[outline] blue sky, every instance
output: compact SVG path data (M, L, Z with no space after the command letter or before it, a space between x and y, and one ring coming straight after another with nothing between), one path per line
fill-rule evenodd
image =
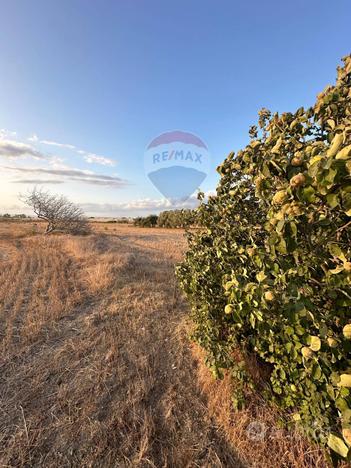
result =
M145 175L143 161L145 148L154 137L166 131L180 129L194 133L207 143L212 159L209 175L201 186L204 191L214 190L217 180L215 168L231 150L238 150L248 142L248 127L256 122L258 110L263 106L275 111L287 111L313 104L316 94L335 79L336 69L341 57L351 52L350 29L351 3L347 0L332 4L326 0L283 2L276 0L259 1L161 0L136 1L108 0L97 1L77 0L2 0L1 5L0 54L0 160L0 211L23 211L16 195L38 183L52 191L65 194L94 215L134 215L158 211L168 204Z

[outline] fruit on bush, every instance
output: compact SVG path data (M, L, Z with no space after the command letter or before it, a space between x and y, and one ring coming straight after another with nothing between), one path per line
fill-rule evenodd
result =
M250 257L252 257L254 255L255 251L255 249L251 247L247 249L247 252Z
M351 429L350 427L346 427L342 429L342 433L345 441L350 445L351 445Z
M265 299L268 301L273 301L275 297L273 292L271 291L266 291L264 295Z
M295 167L301 166L303 162L304 159L302 153L300 152L296 152L294 156L291 161L291 165Z
M328 337L327 340L329 346L333 348L337 347L338 345L338 343L336 339L331 337Z
M304 185L306 181L306 178L304 174L302 173L300 173L294 176L290 179L290 183L291 187L296 188Z
M225 307L225 313L227 314L231 314L233 311L233 306L229 304L228 303Z
M345 338L350 339L351 339L351 324L348 324L343 327L343 334Z

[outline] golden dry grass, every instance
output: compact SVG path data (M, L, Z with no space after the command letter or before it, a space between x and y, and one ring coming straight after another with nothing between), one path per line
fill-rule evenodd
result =
M234 413L230 405L231 382L228 376L222 381L214 382L203 364L201 353L187 339L187 320L188 308L177 287L173 265L182 259L185 242L181 231L134 228L130 226L95 224L93 234L86 237L56 236L42 237L42 225L33 223L0 223L0 335L1 343L0 366L0 466L38 466L199 467L282 466L289 467L326 466L322 453L299 436L287 437L284 432L280 438L253 441L247 434L249 421L260 419L273 429L278 418L259 398L253 398L247 410Z

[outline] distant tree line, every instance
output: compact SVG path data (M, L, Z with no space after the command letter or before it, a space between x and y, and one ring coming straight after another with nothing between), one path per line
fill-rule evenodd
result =
M8 213L4 213L6 214L0 214L0 219L4 220L9 219L23 219L30 218L30 216L26 216L25 214L16 214L12 215Z
M178 210L169 210L161 212L158 216L156 215L151 215L144 217L138 217L134 219L134 225L142 227L151 227L174 228L184 228L188 227L192 225L194 220L194 214L193 210L187 209L182 209Z

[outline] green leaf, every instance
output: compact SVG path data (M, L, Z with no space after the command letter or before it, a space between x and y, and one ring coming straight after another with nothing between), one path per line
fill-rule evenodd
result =
M345 262L347 261L347 260L339 245L335 244L329 244L328 247L331 254L336 257Z
M333 434L330 434L328 438L328 442L327 443L330 448L335 452L341 456L341 457L346 458L349 450L347 446L341 438Z
M351 156L351 145L347 145L349 146L344 147L341 151L337 153L335 158L338 159L349 159Z
M285 254L287 254L287 246L285 241L284 238L281 238L279 243L277 245L277 249L280 253Z
M315 195L315 191L313 187L311 186L307 186L309 187L305 187L302 191L302 200L306 201L310 203L314 202L316 199Z
M331 208L334 208L339 205L340 202L337 194L328 194L326 198L327 198L327 202Z

